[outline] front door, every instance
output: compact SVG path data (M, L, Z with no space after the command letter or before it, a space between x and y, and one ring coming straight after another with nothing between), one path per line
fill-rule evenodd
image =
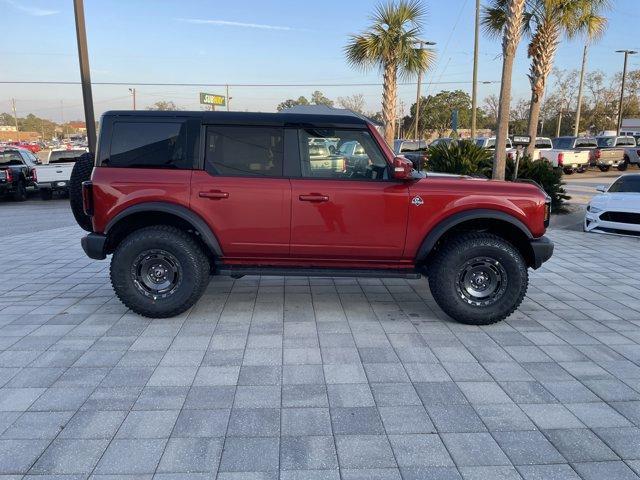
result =
M407 225L409 194L407 184L389 179L389 168L385 158L368 130L345 130L301 129L299 135L301 170L301 179L291 179L291 199L292 205L291 256L298 258L337 259L393 261L400 260L404 248Z
M282 177L284 133L283 128L267 126L221 126L211 125L206 128L205 162L204 170L194 170L191 182L191 208L203 217L217 237L226 261L243 258L287 257L289 253L291 188L289 180Z

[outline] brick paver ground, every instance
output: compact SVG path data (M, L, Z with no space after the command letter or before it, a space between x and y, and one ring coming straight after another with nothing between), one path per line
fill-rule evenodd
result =
M640 474L640 240L563 231L551 231L557 250L551 262L532 274L526 301L509 320L489 327L462 326L443 317L429 294L425 281L247 277L242 279L214 278L202 300L189 312L174 319L150 320L129 313L114 296L107 277L108 263L88 260L79 249L80 229L68 227L45 232L4 236L0 265L0 479L41 478L35 476L66 475L54 478L267 479L299 480L474 479L632 479Z

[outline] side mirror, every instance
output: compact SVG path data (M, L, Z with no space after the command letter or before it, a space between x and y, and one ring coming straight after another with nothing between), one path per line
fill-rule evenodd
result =
M413 163L409 160L400 156L393 159L393 178L399 180L408 180L412 179Z
M607 191L607 187L604 185L598 185L596 188L597 191L600 192L605 193Z

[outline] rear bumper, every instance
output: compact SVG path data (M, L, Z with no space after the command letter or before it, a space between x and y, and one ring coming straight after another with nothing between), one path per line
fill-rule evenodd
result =
M107 238L105 235L96 233L89 233L81 239L81 245L86 255L90 258L98 260L106 259L105 246Z
M530 240L530 244L533 252L533 263L532 268L537 269L545 262L550 259L553 253L554 249L554 245L552 241L547 237L544 236L539 238Z

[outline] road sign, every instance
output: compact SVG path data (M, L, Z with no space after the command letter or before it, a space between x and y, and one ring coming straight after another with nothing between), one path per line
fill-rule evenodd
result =
M200 92L200 103L203 104L217 106L226 106L226 97L222 95Z

